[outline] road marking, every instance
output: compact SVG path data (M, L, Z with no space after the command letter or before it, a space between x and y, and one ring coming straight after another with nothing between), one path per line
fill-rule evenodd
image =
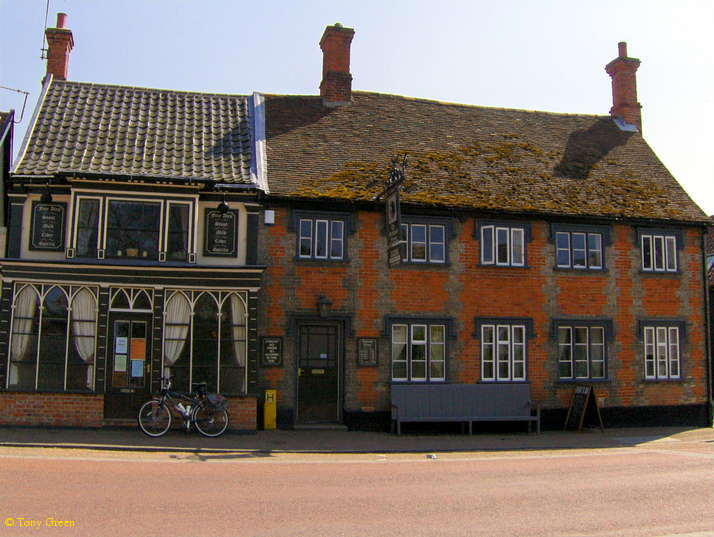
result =
M387 454L365 454L361 457L352 456L345 454L290 454L250 453L246 452L205 454L195 453L168 454L158 458L156 452L145 458L142 453L131 456L122 455L113 457L84 454L68 455L56 453L52 454L3 454L0 449L0 459L51 460L105 462L120 462L176 464L204 463L217 464L387 464L401 463L444 464L452 462L484 462L498 460L527 460L564 459L629 455L690 455L695 457L714 458L714 454L703 454L665 450L647 449L632 447L583 450L576 452L541 452L526 454L511 452L503 453L464 455L453 456L449 453L440 453L438 459L427 459L424 453L385 455Z

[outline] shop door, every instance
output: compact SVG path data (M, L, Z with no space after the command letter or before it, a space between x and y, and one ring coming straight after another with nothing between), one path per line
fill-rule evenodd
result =
M297 424L339 423L341 419L340 390L341 362L341 332L339 323L303 325L299 326L298 387Z
M139 408L150 396L150 363L151 354L150 335L152 331L151 314L125 313L111 313L109 319L107 391L105 395L105 417L111 419L119 419L136 418Z

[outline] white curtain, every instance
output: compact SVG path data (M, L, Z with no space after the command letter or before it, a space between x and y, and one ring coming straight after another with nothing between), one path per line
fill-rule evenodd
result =
M31 331L33 326L37 300L37 294L33 287L25 286L15 298L11 351L11 361L22 361L26 352L32 336ZM19 381L19 370L17 365L11 363L9 385L17 385Z
M233 294L230 296L232 323L232 331L234 350L237 362L239 366L244 367L246 358L245 355L245 336L246 332L245 319L245 307L242 301L237 295Z
M75 349L81 358L87 365L87 373L86 384L89 389L92 389L93 383L93 368L95 352L96 319L97 311L95 298L91 292L86 289L82 289L75 296L73 300L71 309L72 331Z
M169 300L165 310L166 315L165 320L166 323L164 335L164 366L165 376L170 376L170 368L180 356L185 345L190 323L191 307L189 302L184 295L180 293L176 293Z

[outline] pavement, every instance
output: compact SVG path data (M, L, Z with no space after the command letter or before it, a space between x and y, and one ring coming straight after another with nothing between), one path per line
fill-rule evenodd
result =
M385 432L346 431L338 430L261 430L254 433L227 433L217 438L205 438L197 433L173 430L160 438L148 438L136 428L92 429L12 427L0 427L0 447L84 449L120 451L225 453L261 454L286 453L428 453L451 452L561 450L621 448L660 442L694 442L714 445L714 428L662 427L607 429L585 429L581 431L544 431L539 434L514 432L502 433L454 434L419 433L397 435Z

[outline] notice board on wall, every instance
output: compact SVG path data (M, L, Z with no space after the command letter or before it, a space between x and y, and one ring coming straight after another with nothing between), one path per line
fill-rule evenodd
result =
M597 402L597 398L593 389L591 386L576 386L572 398L565 421L564 430L575 428L580 431L586 422L586 417L588 422L597 424L601 429L605 429Z

